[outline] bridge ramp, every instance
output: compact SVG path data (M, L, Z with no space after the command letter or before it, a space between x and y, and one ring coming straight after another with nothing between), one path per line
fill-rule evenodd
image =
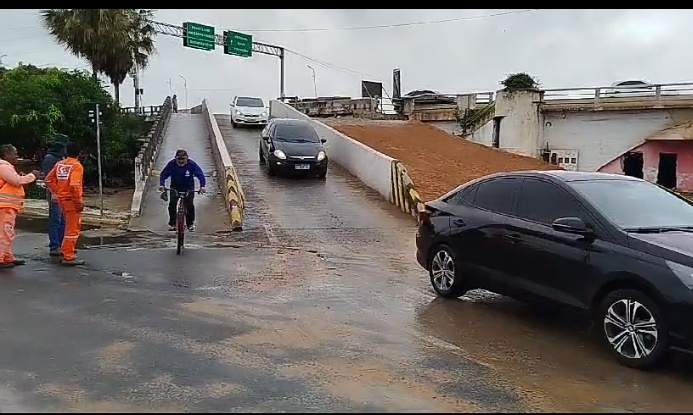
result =
M207 182L207 193L202 195L195 195L197 233L209 234L218 231L227 231L229 227L229 220L216 176L216 172L206 123L203 114L173 113L171 117L157 156L143 199L142 211L140 217L135 220L132 227L133 230L146 230L156 232L166 231L168 222L167 203L162 200L158 191L160 170L174 157L176 149L183 148L187 150L190 158L199 164L204 171ZM199 188L199 183L196 179L196 188Z

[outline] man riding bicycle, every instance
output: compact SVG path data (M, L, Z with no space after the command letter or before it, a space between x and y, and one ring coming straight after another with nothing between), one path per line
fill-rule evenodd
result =
M195 177L200 181L200 193L205 193L206 181L204 173L200 166L194 161L189 159L187 151L183 149L176 150L175 158L168 162L160 174L160 185L159 189L165 201L165 181L171 177L168 209L169 217L168 225L170 230L176 230L177 203L179 198L178 194L187 192L187 196L183 200L186 211L186 224L189 231L193 231L195 227L194 184Z

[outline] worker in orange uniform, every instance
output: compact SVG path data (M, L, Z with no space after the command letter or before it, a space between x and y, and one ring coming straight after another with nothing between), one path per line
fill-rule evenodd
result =
M0 264L0 268L11 268L18 265L24 265L25 261L14 257L13 250L13 245L15 237L15 224L17 213L22 212L24 208L25 192L23 186L34 182L40 174L37 170L24 176L17 173L15 166L18 161L18 157L16 148L9 144L0 146Z
M83 200L83 166L78 160L81 150L78 144L71 142L66 145L66 159L57 162L45 178L45 182L54 198L56 198L62 209L65 220L65 235L61 246L62 256L61 264L70 266L83 265L84 261L76 258L76 246L80 233L82 212L84 207Z

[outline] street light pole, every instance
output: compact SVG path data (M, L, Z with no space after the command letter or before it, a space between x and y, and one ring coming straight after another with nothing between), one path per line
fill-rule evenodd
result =
M185 97L185 105L186 111L188 108L188 92L187 83L187 79L181 75L178 76L182 79L183 79L184 83Z
M315 71L313 67L309 65L306 66L310 69L311 69L312 73L313 81L314 85L314 89L315 97L316 99L318 96L317 91L316 78Z

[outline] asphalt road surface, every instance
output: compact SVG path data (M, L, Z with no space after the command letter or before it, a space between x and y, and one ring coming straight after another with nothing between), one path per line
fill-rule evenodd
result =
M141 215L133 221L132 228L157 232L166 232L168 220L167 203L160 199L160 194L157 190L159 185L159 173L174 156L177 149L182 148L187 150L190 158L197 162L205 173L208 193L195 195L197 233L211 233L228 229L229 220L224 204L222 195L216 177L207 127L203 114L173 113L171 117L157 156L152 173L147 184L147 190L143 199ZM196 189L199 189L199 182L195 179ZM170 180L165 185L169 186Z
M588 336L585 323L480 291L456 301L437 300L430 291L427 277L414 261L414 222L339 170L331 167L326 180L289 180L267 176L257 162L258 130L231 129L221 125L246 192L248 215L242 233L197 232L184 256L175 256L173 236L163 232L131 232L120 235L88 230L82 238L80 256L88 261L86 267L64 268L50 262L46 254L46 236L34 233L46 224L22 221L16 253L29 260L29 265L0 273L0 411L115 412L119 411L164 412L384 412L571 411L576 412L689 411L693 406L691 362L679 357L657 372L642 373L619 366Z

